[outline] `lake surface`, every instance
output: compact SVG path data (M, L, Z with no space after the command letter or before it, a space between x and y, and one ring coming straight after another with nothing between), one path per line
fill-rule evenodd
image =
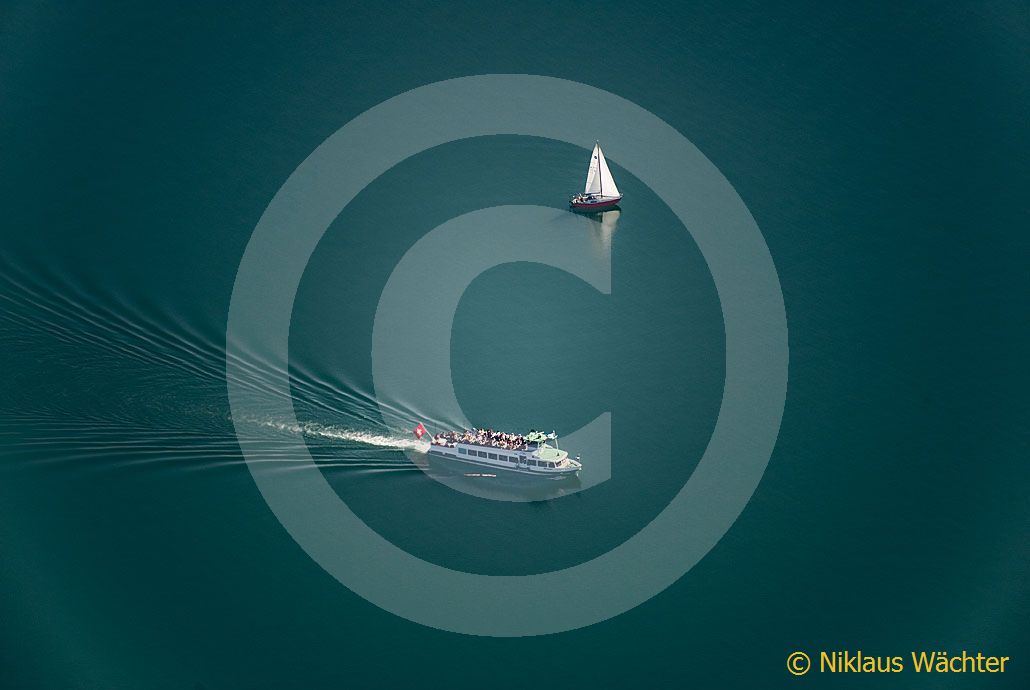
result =
M301 9L72 8L15 2L0 13L0 238L0 549L0 682L4 687L191 688L376 687L767 687L797 683L782 667L793 650L862 649L879 655L938 648L1015 655L1028 648L1028 345L1028 15L1018 4L916 11L812 6L774 13L756 2L733 10L669 3L653 6L463 5ZM630 538L657 516L690 477L708 443L722 399L726 352L721 307L703 255L669 207L619 163L619 141L602 142L625 199L620 213L594 228L592 251L611 260L611 295L543 263L507 263L478 276L460 301L452 329L451 364L457 398L472 424L500 429L574 431L607 410L612 414L612 479L588 490L526 503L486 500L442 486L409 461L410 428L383 423L372 380L371 333L378 300L394 266L417 240L452 217L504 203L563 208L582 183L593 135L578 146L531 137L493 136L442 145L402 162L365 189L334 221L305 269L292 314L289 369L297 424L271 414L232 420L226 392L225 331L235 272L257 221L284 180L327 136L370 107L421 84L495 71L562 77L611 91L657 114L699 147L735 187L762 230L782 284L790 337L790 379L781 432L764 479L737 523L700 563L665 592L615 619L559 635L512 639L473 637L427 628L382 611L339 584L298 547L265 504L240 453L233 422L264 437L260 460L284 474L300 471L293 447L302 438L330 486L367 525L400 548L431 563L487 576L542 573L589 561ZM275 371L257 365L245 383L263 391ZM991 684L1022 687L1027 664L1016 668ZM941 687L940 679L906 675L900 685ZM412 425L434 410L407 399Z

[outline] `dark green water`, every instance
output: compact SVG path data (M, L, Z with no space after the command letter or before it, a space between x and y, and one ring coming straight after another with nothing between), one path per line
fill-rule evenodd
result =
M757 3L730 10L718 6L396 5L389 8L247 9L92 7L10 3L0 11L0 448L0 686L15 688L550 687L1027 686L1030 456L1030 268L1027 200L1030 12L1018 3L902 10L801 6L776 13ZM343 587L300 550L265 505L242 459L229 415L224 366L225 324L236 268L261 212L294 168L336 129L377 103L427 82L490 72L539 74L576 80L611 91L657 114L695 143L735 186L761 228L780 276L790 332L790 380L780 437L764 479L738 522L701 563L669 589L627 614L577 631L535 638L491 639L437 631L385 613ZM425 477L400 451L404 431L382 425L371 379L372 316L391 268L417 239L451 217L496 204L562 205L584 174L586 149L525 137L491 137L446 145L406 160L367 188L332 225L306 269L294 310L290 362L299 430L281 429L276 418L245 420L268 432L265 460L290 473L289 445L302 433L328 482L366 523L404 550L450 568L485 574L539 573L587 561L632 536L658 514L686 481L704 450L721 400L725 347L719 301L703 257L670 210L607 151L627 199L610 244L613 292L605 297L557 270L525 263L497 267L476 280L458 307L451 352L457 397L474 424L575 430L605 410L613 411L613 479L586 492L542 503L508 504L459 494ZM900 654L922 649L975 650L1014 657L1005 676L790 677L783 661L795 649ZM544 345L529 347L481 327L500 312L553 334ZM549 384L499 395L528 376Z

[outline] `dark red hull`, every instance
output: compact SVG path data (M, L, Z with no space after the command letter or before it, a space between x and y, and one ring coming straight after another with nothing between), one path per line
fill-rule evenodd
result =
M582 211L600 211L613 208L618 205L622 197L618 197L597 202L575 201L570 201L570 205L572 209Z

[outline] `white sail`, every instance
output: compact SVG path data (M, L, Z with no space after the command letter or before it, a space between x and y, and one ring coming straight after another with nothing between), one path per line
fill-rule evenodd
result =
M617 197L621 195L615 183L610 170L603 153L597 145L597 152L599 157L600 169L600 180L601 194L606 197Z
M595 194L607 197L618 197L620 193L615 183L603 153L596 143L591 156L584 190L584 194Z
M598 144L595 144L588 169L584 191L584 194L594 194L599 193L600 185L600 178L598 174L598 170L599 166L598 162L600 149Z

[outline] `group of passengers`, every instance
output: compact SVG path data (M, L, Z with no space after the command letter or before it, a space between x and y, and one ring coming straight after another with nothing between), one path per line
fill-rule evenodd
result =
M436 434L433 438L433 444L452 447L457 443L462 443L496 447L511 450L527 450L527 443L525 437L520 434L512 434L486 429L473 428L462 432L447 432Z

